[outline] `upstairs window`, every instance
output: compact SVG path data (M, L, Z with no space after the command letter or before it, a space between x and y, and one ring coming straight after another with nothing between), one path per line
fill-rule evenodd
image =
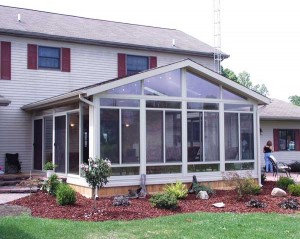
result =
M61 49L59 48L49 47L39 46L38 51L38 66L39 68L56 69L60 69L60 63L61 55L60 53Z
M127 56L126 67L127 71L127 75L132 75L146 70L149 69L149 57L140 56L128 55Z
M71 49L69 48L63 48L40 46L33 44L28 44L27 47L27 68L32 70L43 69L52 69L59 70L63 72L71 72Z
M139 73L140 72L153 68L157 67L157 57L155 56L147 56L129 55L122 53L118 53L118 76L119 78Z

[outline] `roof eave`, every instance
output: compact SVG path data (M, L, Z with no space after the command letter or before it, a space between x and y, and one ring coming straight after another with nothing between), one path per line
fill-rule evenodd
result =
M35 110L39 110L54 107L63 104L65 104L74 102L79 101L79 95L81 95L85 93L84 91L75 91L53 97L43 100L28 104L21 107L22 110L29 112Z
M300 119L300 117L296 117L280 116L260 116L260 119L263 120L271 120L276 121L280 120L285 121L299 121Z
M0 34L19 37L24 37L38 39L54 40L75 43L86 44L103 46L114 47L118 47L131 49L148 50L160 52L174 53L178 53L187 55L204 56L209 57L213 57L214 53L212 52L204 52L185 50L173 48L156 47L152 46L132 44L126 43L105 41L90 39L71 37L55 35L41 33L35 32L30 32L17 30L7 29L0 28ZM222 59L228 58L229 56L228 54L222 53Z

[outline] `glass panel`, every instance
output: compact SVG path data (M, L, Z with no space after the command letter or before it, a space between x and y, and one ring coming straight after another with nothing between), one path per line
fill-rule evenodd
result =
M201 161L203 161L203 129L203 113L201 112L189 112L187 113L188 141L188 162Z
M219 104L215 103L206 103L192 102L188 102L187 104L187 108L190 109L207 110L218 110L219 108Z
M215 112L205 112L204 115L204 133L205 157L205 161L218 161L220 160L219 153L219 147L220 149L219 142L219 113Z
M148 57L140 56L131 55L127 55L126 64L127 62L127 75L132 75L148 69L149 69L149 59Z
M181 107L181 102L165 101L146 101L146 107L149 108L163 108L180 109Z
M236 113L226 113L224 114L225 120L225 160L239 160L239 139L238 130L239 132L238 125L238 114Z
M225 170L227 171L244 170L253 170L254 168L254 163L252 162L249 162L245 163L226 163L225 166Z
M127 163L137 163L139 162L140 154L140 121L139 113L141 113L137 110L122 110L122 163L126 164Z
M115 99L103 98L101 99L100 100L100 104L101 106L122 107L139 107L140 105L140 101L138 100L120 99Z
M172 165L168 166L147 166L146 169L146 174L168 174L177 173L181 173L181 170L182 166L180 165Z
M197 172L205 172L220 171L220 165L218 164L190 164L192 165L188 165L188 173Z
M68 172L72 174L79 174L79 113L72 113L68 115L68 161L69 159L68 166L69 164Z
M209 81L204 79L201 77L196 75L189 72L188 71L186 75L187 87L187 97L198 98L206 98L219 99L220 97L220 86Z
M136 95L140 95L141 93L141 81L137 81L139 82L136 82L128 84L115 88L112 89L107 91L108 94L121 94Z
M82 159L83 163L87 163L88 165L89 151L89 107L87 104L83 103L81 108L82 118L82 126L83 124L82 131L82 137L81 135L82 141Z
M65 167L66 147L66 116L57 116L59 117L55 117L55 145L54 143L55 149L55 164L59 165L58 166L55 170L57 172L61 173L65 173Z
M46 116L48 117L44 117L44 161L47 162L52 162L53 140L53 117L51 116Z
M112 171L111 176L118 176L135 175L139 175L140 173L140 167L112 167Z
M166 162L181 162L182 160L182 143L181 136L182 138L181 127L181 112L166 112L165 115L165 137L166 157Z
M234 100L245 100L248 99L236 93L234 93L231 91L223 87L222 92L223 99Z
M291 129L287 130L281 130L280 128L279 133L279 150L284 151L286 150L291 151L295 150L295 130Z
M106 158L110 160L112 164L119 164L119 110L117 109L101 109L100 112L100 141L101 157Z
M253 114L241 114L240 117L240 130L241 134L240 137L241 141L240 144L242 148L242 159L254 159L254 142L253 123Z
M40 68L47 68L60 69L60 48L44 47L39 47L38 53L39 55L38 59L38 63Z
M158 96L181 96L181 72L179 69L173 71L162 74L148 78L144 80L144 93L145 95Z
M253 111L253 105L241 104L225 104L224 106L224 110L231 111Z
M146 153L146 159L147 163L160 162L164 162L163 151L163 111L147 111L146 114L146 148L147 146Z

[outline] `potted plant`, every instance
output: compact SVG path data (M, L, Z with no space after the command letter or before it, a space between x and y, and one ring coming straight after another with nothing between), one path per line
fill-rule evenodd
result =
M48 161L44 166L44 170L46 170L47 178L49 178L53 173L54 175L54 170L57 166L58 165L51 163L53 162Z

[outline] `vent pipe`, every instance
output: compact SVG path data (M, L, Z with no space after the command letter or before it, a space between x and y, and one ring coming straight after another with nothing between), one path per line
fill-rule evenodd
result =
M18 17L18 22L21 22L21 14L19 12Z
M175 39L172 39L172 46L175 47L176 45Z

